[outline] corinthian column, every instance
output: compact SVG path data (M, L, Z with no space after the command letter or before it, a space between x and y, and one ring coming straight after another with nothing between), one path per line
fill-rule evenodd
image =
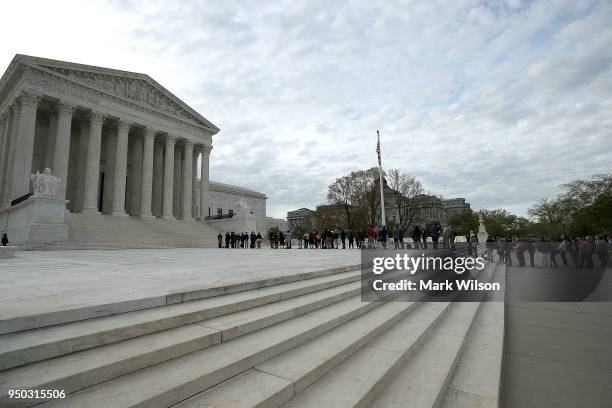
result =
M98 213L99 175L101 144L102 126L105 119L103 115L92 111L89 115L89 135L87 143L87 147L85 171L85 180L82 212L94 213Z
M142 165L142 177L141 200L141 206L140 217L152 217L152 208L151 203L153 184L153 162L155 134L155 130L147 128L144 134L144 143Z
M171 136L167 136L165 142L164 164L163 185L162 219L173 219L173 194L174 172L174 151L176 139Z
M193 143L186 140L184 145L183 166L183 181L182 220L188 220L192 219L192 173L193 151Z
M34 144L37 108L40 97L29 91L23 91L20 95L18 101L20 105L21 109L18 120L13 123L16 128L16 133L13 170L12 179L12 199L20 197L30 192L30 176L32 169L32 164Z
M193 218L198 218L197 205L197 181L198 163L197 163L200 151L199 145L194 145L193 153L192 168L192 202L191 213Z
M57 107L57 126L53 159L52 171L53 175L59 177L59 193L62 198L66 199L66 190L68 171L70 143L72 117L76 106L60 101Z
M11 125L9 129L7 129L7 144L6 163L4 163L5 174L4 175L4 189L0 204L4 207L9 207L12 199L13 199L13 179L14 165L17 147L17 141L16 139L18 130L16 124L19 123L21 111L21 106L16 103L12 107L12 113L10 119Z
M200 193L200 219L203 220L209 215L208 210L210 205L209 200L209 156L213 146L208 146L204 145L201 149L202 153L201 166Z
M4 208L7 206L4 200L4 187L7 176L6 172L7 170L8 157L9 137L8 130L9 116L7 112L3 112L5 113L0 114L0 209Z
M126 184L127 166L128 144L128 136L131 125L129 122L123 120L119 120L117 131L116 149L115 153L114 178L113 196L112 215L117 216L127 215L125 211L125 196Z

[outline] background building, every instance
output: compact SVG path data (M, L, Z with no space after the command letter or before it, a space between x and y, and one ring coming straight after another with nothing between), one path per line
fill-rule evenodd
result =
M220 218L225 216L230 217L235 213L239 199L244 198L249 206L252 214L256 216L256 221L257 231L263 235L267 232L266 215L266 208L267 196L263 193L243 187L213 181L209 181L209 198L210 206L204 213L213 218L218 217ZM199 197L199 188L195 196ZM196 204L199 211L199 199Z
M300 209L287 212L287 217L288 227L291 231L297 227L302 227L309 231L316 228L316 223L314 217L316 212L307 208L300 208Z
M447 219L451 220L449 219L454 215L459 213L463 213L471 209L470 204L465 201L465 198L453 198L451 199L443 199L442 202L446 211L447 215Z
M286 231L290 228L288 228L288 223L286 219L280 218L266 217L267 228L267 232L268 231L274 228L278 230L279 231Z

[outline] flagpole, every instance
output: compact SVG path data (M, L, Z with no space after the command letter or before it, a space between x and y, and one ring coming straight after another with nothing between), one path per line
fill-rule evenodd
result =
M381 208L381 227L386 225L385 209L384 198L383 172L381 162L380 141L380 137L378 129L377 131L377 136L378 140L377 144L378 152L379 172L380 186Z

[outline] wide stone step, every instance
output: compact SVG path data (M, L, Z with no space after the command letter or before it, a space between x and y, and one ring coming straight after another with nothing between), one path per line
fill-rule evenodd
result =
M202 288L195 285L191 288L187 286L183 290L146 298L134 299L104 304L80 307L37 314L16 316L9 319L0 320L0 334L11 333L95 318L120 314L185 302L258 289L271 287L284 284L295 283L297 292L293 292L293 286L288 286L289 293L309 293L308 291L302 292L304 285L309 287L311 282L321 289L328 287L325 279L321 281L311 281L311 279L328 277L328 279L335 280L333 276L337 274L339 279L347 278L348 275L339 276L343 273L358 270L359 265L347 266L279 276L270 278L256 279L216 286ZM359 279L359 273L354 273L348 282ZM280 292L275 292L276 300L281 298ZM259 292L251 292L247 297L251 295L257 297ZM284 291L286 287L278 287L279 290ZM266 292L264 296L270 294Z
M308 341L365 313L378 307L381 303L362 303L359 295L319 310L263 329L224 343L177 358L80 391L63 400L57 400L46 403L40 407L105 407L142 407L155 408L168 407L252 368L282 353Z
M411 358L398 368L395 380L391 379L388 383L374 394L378 396L369 402L368 406L379 408L399 407L414 408L435 407L444 393L474 318L479 306L479 302L461 302L453 304L444 320L436 327L423 345Z
M0 372L0 405L10 402L7 394L9 389L61 389L68 393L76 391L167 360L235 338L346 299L360 293L360 282L354 282L313 293L219 317L149 335L64 356ZM25 403L19 406L31 406Z
M482 304L475 319L472 329L465 342L464 348L440 404L440 408L468 408L472 407L495 408L499 406L504 340L505 305L502 299L491 299ZM499 265L496 271L496 281L505 282L506 265Z
M447 390L448 384L455 371L456 366L471 335L471 330L476 324L476 316L482 313L478 311L487 303L477 302L459 302L454 304L446 317L432 332L428 340L400 371L399 375L382 390L370 405L375 408L390 408L399 406L409 408L431 408L438 407ZM487 280L495 273L496 266L490 262L486 271L480 279ZM471 369L482 370L482 367L470 366ZM500 341L498 337L490 341Z
M0 336L0 369L7 369L46 359L172 328L276 302L285 301L282 307L287 307L286 314L291 314L296 304L300 306L295 313L313 306L358 293L360 271L343 273L226 295L161 307L132 312L101 318L88 320ZM219 327L231 325L233 319L247 319L258 312L246 310L244 314L217 320L215 324ZM228 330L225 336L231 336L237 329ZM292 303L286 300L301 296ZM248 326L241 327L244 331Z
M421 308L418 303L408 302L388 302L374 310L272 359L257 366L249 372L220 384L177 405L176 408L217 407L229 406L237 408L263 406L271 408L280 406L363 347L374 338L390 328L409 313L424 319L435 318L434 314L426 312L428 308ZM255 391L251 393L235 391L252 388Z
M426 302L418 310L431 315L427 319L413 312L382 334L329 373L323 376L284 405L285 408L308 407L381 407L385 406L402 407L412 407L402 400L407 389L410 394L421 394L425 389L414 387L402 380L416 360L421 358L424 348L435 342L434 338L453 336L459 338L462 342L472 322L479 303ZM434 381L430 378L428 384L433 387L438 387L438 392L444 391L447 383ZM392 388L393 396L388 406L388 400L376 400L386 396L394 384L399 384L396 391ZM430 361L435 366L436 359ZM427 369L419 365L420 369Z
M299 393L284 406L289 407L369 407L372 399L384 386L387 381L391 381L397 372L427 338L430 331L435 327L434 323L446 313L450 303L433 302L423 304L418 309L421 313L410 314L337 367L319 379L309 387Z

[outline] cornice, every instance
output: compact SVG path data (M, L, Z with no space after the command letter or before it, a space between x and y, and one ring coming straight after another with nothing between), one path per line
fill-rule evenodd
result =
M52 70L36 65L25 64L25 67L45 74L82 87L90 93L87 97L95 100L90 101L97 103L96 96L105 98L151 114L158 116L176 123L181 123L197 129L202 133L209 135L214 134L212 130L202 125L190 120L172 115L160 110L137 101L109 92L100 89L92 86L86 82L73 78L67 76ZM27 68L24 72L27 80L34 81L32 77L28 78ZM67 93L69 89L56 89L56 91ZM48 83L46 87L51 87L53 84Z

